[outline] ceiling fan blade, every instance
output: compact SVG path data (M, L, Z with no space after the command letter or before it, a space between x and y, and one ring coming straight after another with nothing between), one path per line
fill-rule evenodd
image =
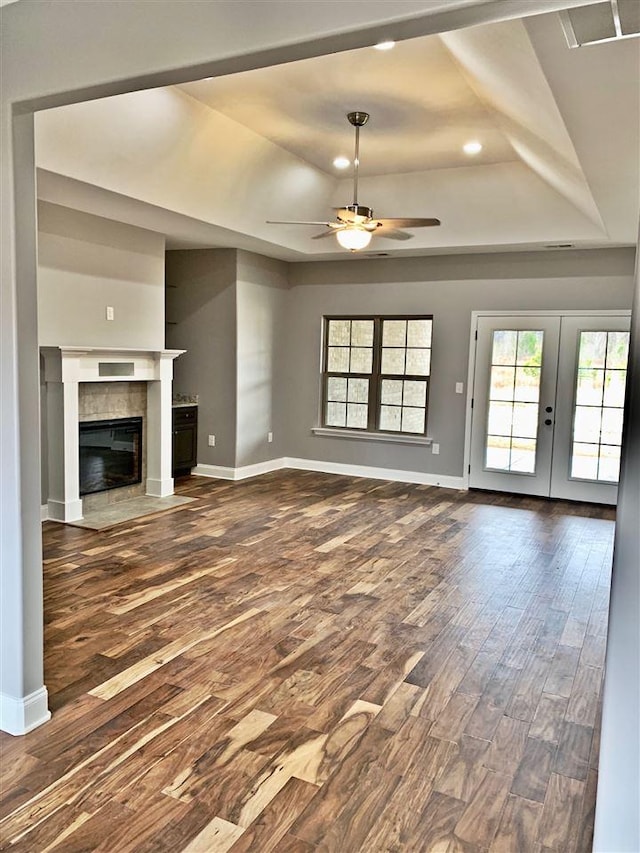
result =
M373 232L374 236L398 240L407 240L412 239L414 235L404 231L387 226L381 225Z
M313 236L312 239L321 239L326 237L331 236L340 231L344 230L345 226L340 225L336 223L329 223L329 229Z
M413 228L433 226L438 226L441 224L440 220L433 218L390 218L388 219L378 219L382 226L388 226L392 228Z

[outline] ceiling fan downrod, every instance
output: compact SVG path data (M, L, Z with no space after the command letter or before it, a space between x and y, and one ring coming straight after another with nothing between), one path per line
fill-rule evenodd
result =
M369 114L362 111L352 111L347 114L348 121L355 127L355 143L354 166L354 172L353 207L357 209L358 205L357 197L358 187L359 151L359 138L360 128L369 120Z

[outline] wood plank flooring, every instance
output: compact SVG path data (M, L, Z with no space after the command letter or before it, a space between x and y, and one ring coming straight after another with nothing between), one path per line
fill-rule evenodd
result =
M46 681L54 714L51 722L22 738L0 735L2 782L0 841L2 849L43 853L50 851L252 853L448 851L452 853L585 853L591 849L597 772L600 694L605 648L614 512L606 508L482 493L470 493L304 472L284 471L237 483L185 478L177 491L197 500L170 512L98 532L45 523Z

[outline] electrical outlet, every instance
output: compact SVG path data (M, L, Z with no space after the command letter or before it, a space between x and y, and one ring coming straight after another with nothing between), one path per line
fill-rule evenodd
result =
M464 390L464 386L462 382L456 382L455 389L456 394L463 394Z
M106 320L109 321L113 321L114 319L114 310L113 306L106 306Z
M437 455L440 453L440 447L439 443L433 443L432 446L432 454Z
M215 446L215 435L208 435L208 446L213 447Z
M272 443L273 439L273 432L268 432L268 436L267 437L268 443Z

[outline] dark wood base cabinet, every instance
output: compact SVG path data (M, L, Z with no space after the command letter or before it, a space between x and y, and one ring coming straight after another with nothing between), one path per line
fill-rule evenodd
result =
M172 475L187 474L197 463L197 430L198 410L196 406L173 407L172 414Z

